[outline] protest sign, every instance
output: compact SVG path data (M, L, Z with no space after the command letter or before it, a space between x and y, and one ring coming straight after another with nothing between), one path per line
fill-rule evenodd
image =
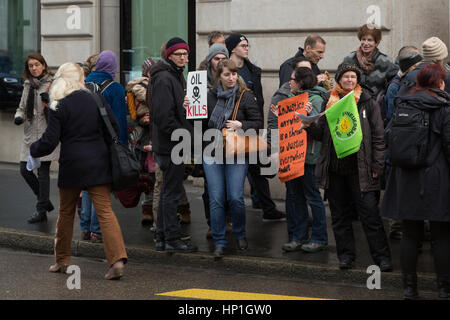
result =
M203 119L208 117L207 102L207 71L199 71L195 72L191 72L188 74L187 85L187 95L190 100L190 104L186 111L187 115L187 119Z
M307 115L305 108L305 106L308 102L308 92L282 101L278 102L279 152L279 170L278 174L280 181L284 183L291 180L295 179L304 175L304 168L307 146L307 135L305 130L301 130L301 119L296 113Z
M363 136L356 102L353 91L326 110L326 115L337 157L340 159L359 151Z

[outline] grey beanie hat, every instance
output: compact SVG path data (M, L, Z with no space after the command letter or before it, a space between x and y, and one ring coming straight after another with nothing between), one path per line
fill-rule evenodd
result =
M424 60L430 62L438 61L446 59L448 56L448 51L447 47L443 41L436 37L432 37L424 41L422 47Z
M218 54L224 54L229 60L229 53L227 49L224 45L219 43L215 43L209 48L209 52L207 56L207 61L209 62Z

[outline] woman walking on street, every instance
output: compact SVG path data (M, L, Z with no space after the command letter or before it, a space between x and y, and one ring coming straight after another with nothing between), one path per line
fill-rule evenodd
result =
M417 267L419 247L423 239L424 221L429 220L432 240L432 248L440 298L450 299L450 200L450 95L445 90L446 73L440 65L433 64L422 67L417 76L417 85L406 95L399 98L396 102L396 108L406 104L409 109L414 109L429 114L429 127L426 163L423 167L413 168L407 168L393 165L387 182L386 191L382 204L382 213L384 217L401 220L403 225L403 236L401 244L401 262L405 299L413 299L418 298L417 283ZM392 151L398 142L394 139L389 147Z
M122 276L127 257L120 227L111 206L110 194L112 180L108 146L111 141L110 137L93 96L84 86L84 74L82 69L74 63L66 63L60 67L56 75L50 94L52 102L50 106L48 127L41 139L31 145L31 157L38 158L50 154L61 141L61 154L59 162L60 166L58 181L60 197L60 208L57 226L55 245L56 264L50 267L49 272L65 272L70 262L70 254L76 204L81 190L87 190L94 204L98 217L103 237L105 255L110 267L105 279L118 279ZM103 97L99 95L116 132L120 131L111 109Z
M32 53L26 58L23 76L25 80L23 93L19 107L16 112L14 121L16 125L24 124L24 134L20 157L20 170L21 174L29 186L37 197L36 211L28 220L29 223L37 223L47 220L47 212L51 212L55 209L49 199L50 191L50 169L51 161L57 161L59 157L59 147L55 149L52 153L41 159L41 167L39 168L37 177L32 171L27 170L26 165L29 154L30 145L39 139L45 131L47 127L47 121L49 97L48 92L53 80L52 75L44 58L38 53Z

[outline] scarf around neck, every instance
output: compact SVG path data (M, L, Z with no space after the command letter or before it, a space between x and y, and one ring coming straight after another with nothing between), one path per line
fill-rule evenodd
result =
M31 122L34 116L35 100L35 91L39 89L43 83L47 82L48 75L42 75L44 76L36 77L38 78L32 77L29 79L30 87L27 98L26 110L26 114L27 120Z
M352 91L347 91L343 89L340 85L341 84L336 84L335 88L332 91L326 107L326 111L327 110L332 106L338 102L342 97L344 97ZM353 89L356 102L358 104L359 101L362 93L362 88L358 83L354 90Z
M370 74L374 69L375 68L373 59L376 54L378 51L378 49L373 50L369 55L365 55L362 51L360 46L356 52L356 56L359 63L365 74Z
M209 128L215 128L220 130L224 128L227 120L232 116L235 106L236 97L238 90L238 84L236 84L234 88L224 91L220 82L217 87L217 96L218 100L211 116L209 123Z

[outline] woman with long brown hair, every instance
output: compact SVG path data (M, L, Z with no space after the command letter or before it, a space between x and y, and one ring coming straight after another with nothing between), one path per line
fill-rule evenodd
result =
M238 241L238 250L246 250L248 246L246 238L245 219L244 184L248 166L248 161L242 164L234 160L230 162L218 154L204 155L203 160L203 165L208 187L212 234L215 241L214 257L219 258L223 257L223 251L227 244L226 233L226 225L225 203L227 200L232 219L232 230ZM219 135L224 128L230 130L244 130L253 129L257 130L263 126L263 120L255 96L248 90L246 86L238 77L238 70L236 64L231 60L222 60L219 64L215 79L216 86L208 92L208 116L203 125L204 130L211 129L216 129ZM240 102L236 118L232 119L233 112L238 101Z
M48 114L47 105L49 102L49 90L53 80L53 77L43 56L38 53L29 54L25 62L23 77L25 79L24 88L20 104L16 112L14 121L16 125L24 124L24 134L20 156L20 170L21 174L33 192L37 197L36 211L28 220L29 223L37 223L47 220L47 213L55 209L49 199L50 189L50 176L49 176L51 161L57 161L59 158L59 147L54 150L51 154L41 159L41 166L37 171L37 176L26 168L30 147L32 143L40 139L47 127Z

